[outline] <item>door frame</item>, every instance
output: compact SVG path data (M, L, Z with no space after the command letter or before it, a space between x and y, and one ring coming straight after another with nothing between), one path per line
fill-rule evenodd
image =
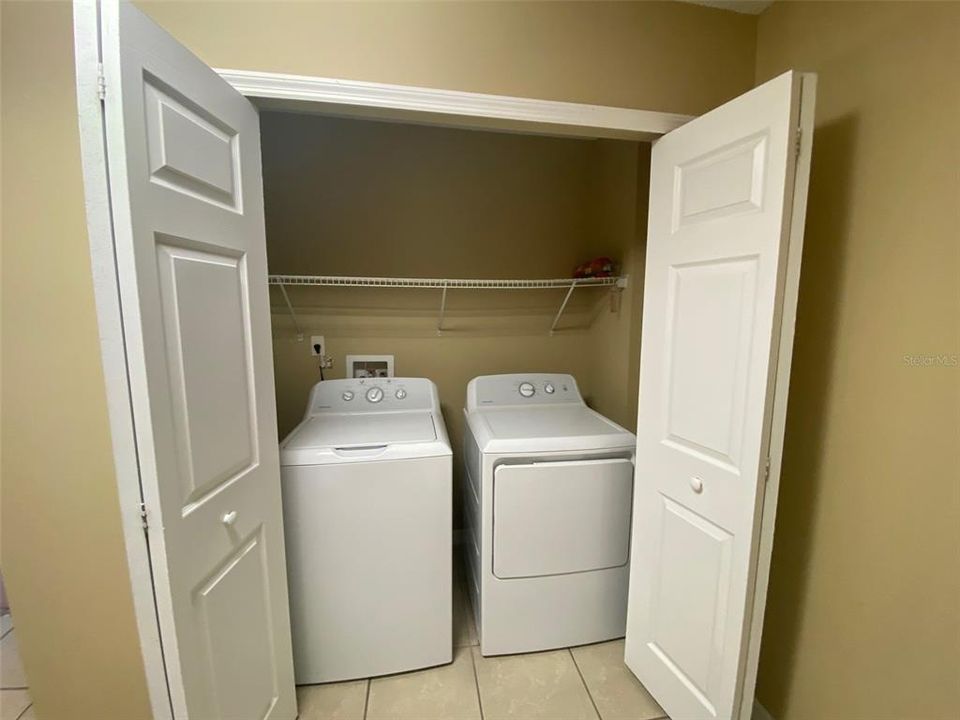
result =
M95 0L74 0L74 37L80 148L91 265L102 365L121 520L134 613L152 716L156 720L173 720L173 712L164 658L146 529L147 515L143 499L122 317L108 173L100 43L100 3Z
M760 528L753 564L756 568L753 588L748 590L750 605L748 609L748 646L739 683L741 692L739 718L772 718L768 710L758 703L755 694L774 538L775 522L779 493L792 362L806 215L811 167L817 84L818 79L816 73L802 72L800 76L800 89L798 127L793 195L788 199L790 230L786 248L787 256L784 268L783 296L775 319L781 328L777 339L776 362L774 367L773 400L769 422L766 480L762 488L763 496L760 505Z
M143 502L122 320L107 169L106 140L102 99L111 89L104 86L100 61L100 1L74 0L74 31L80 146L93 283L113 454L130 587L152 714L158 720L174 720L163 653L145 525L150 519ZM265 72L216 69L219 75L261 109L281 110L373 120L390 120L431 126L584 138L603 138L650 141L688 122L693 116L674 113L427 88ZM778 360L772 436L770 477L763 502L763 519L758 557L761 569L752 595L754 602L748 659L741 716L750 717L768 577L767 570L773 542L773 516L776 506L794 324L782 328L779 345L786 350ZM798 281L803 225L793 222L787 273L788 283ZM807 200L796 197L791 215L802 220ZM809 153L805 153L797 172L809 174ZM787 307L785 315L792 318L796 307Z

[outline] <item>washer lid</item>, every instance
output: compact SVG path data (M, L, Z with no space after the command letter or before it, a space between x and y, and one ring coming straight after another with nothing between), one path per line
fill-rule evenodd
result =
M420 443L433 442L438 438L431 412L401 412L403 413L327 414L316 415L302 422L283 443L283 450L335 448L391 445L399 443Z
M566 405L546 406L482 408L466 414L481 452L530 452L616 448L628 448L635 444L635 436L627 430L584 405L570 404Z
M484 410L483 414L489 425L494 436L499 439L590 436L622 433L623 429L586 408L578 405L565 406L518 408L504 408L493 410Z

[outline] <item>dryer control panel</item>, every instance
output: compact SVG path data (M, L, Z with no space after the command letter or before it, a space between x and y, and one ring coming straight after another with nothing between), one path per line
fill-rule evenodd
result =
M467 411L482 407L526 405L584 404L574 377L568 374L546 373L526 373L483 376L477 377L470 381L467 392Z
M323 413L408 411L415 410L433 410L439 407L437 391L434 382L424 378L392 378L381 378L343 379L322 381L313 386L307 408L306 417Z

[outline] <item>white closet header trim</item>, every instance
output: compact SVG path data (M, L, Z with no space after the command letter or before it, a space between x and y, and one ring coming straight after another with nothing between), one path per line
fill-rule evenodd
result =
M258 99L257 105L266 109L295 111L344 116L365 119L391 120L431 125L589 138L604 138L634 140L652 140L688 122L693 116L664 112L409 86L275 73L229 69L216 69L220 75L243 95Z

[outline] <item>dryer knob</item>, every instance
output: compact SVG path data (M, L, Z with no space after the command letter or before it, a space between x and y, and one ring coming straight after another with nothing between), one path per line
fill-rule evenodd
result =
M535 393L535 388L532 383L526 382L522 382L519 387L519 391L520 395L526 398L532 397Z
M354 393L351 391L346 391L342 393L342 399L345 401L351 401L354 397Z
M401 400L405 399L407 395L407 393L403 388L399 388L398 390L397 388L395 395L396 399Z
M368 402L375 403L379 403L383 398L384 394L382 388L378 387L371 387L366 394L366 398Z
M554 385L550 383L546 383L544 387L544 391L548 394L554 394L555 390L555 389Z

